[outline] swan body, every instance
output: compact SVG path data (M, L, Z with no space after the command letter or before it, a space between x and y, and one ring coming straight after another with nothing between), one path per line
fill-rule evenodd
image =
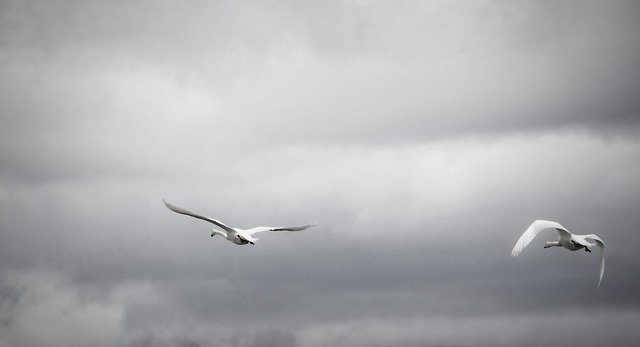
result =
M197 214L170 204L163 200L163 201L167 208L174 212L210 222L211 223L222 229L223 230L212 230L211 237L219 235L231 242L238 245L243 245L250 244L254 245L258 238L254 237L255 234L262 232L301 231L317 224L310 224L302 226L288 227L269 227L263 226L247 229L233 228L215 219Z
M605 248L605 244L596 234L582 235L573 234L557 222L542 220L535 220L521 236L514 247L511 254L514 257L518 256L531 241L542 231L548 229L556 229L559 234L558 241L550 242L546 242L544 248L555 247L563 247L571 251L576 251L584 248L588 252L592 251L588 248L598 245L600 249L600 269L598 286L600 286L604 271L605 265L604 256ZM589 242L589 240L595 241L595 243Z

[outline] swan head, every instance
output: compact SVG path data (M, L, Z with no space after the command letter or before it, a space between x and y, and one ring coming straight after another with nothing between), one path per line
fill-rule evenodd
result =
M217 235L218 235L222 236L226 238L226 235L224 234L220 231L216 230L212 230L211 237L213 237Z

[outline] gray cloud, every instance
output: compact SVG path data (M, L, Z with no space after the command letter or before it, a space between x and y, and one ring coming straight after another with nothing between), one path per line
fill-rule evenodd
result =
M149 126L149 141L183 141L186 132L193 144L221 145L230 141L242 146L287 141L355 142L425 141L453 134L469 134L584 127L604 136L630 127L638 129L638 76L635 67L640 51L637 41L637 3L604 4L579 2L554 6L523 2L517 5L486 2L463 7L449 3L405 6L357 5L345 1L312 6L254 4L238 6L233 4L148 6L141 4L115 7L108 3L59 4L17 3L5 5L3 40L4 116L22 119L4 130L9 143L21 143L9 135L19 129L23 139L49 145L38 130L31 139L27 130L43 127L53 139L63 136L82 144L86 136L113 146L111 138L117 136L134 151L141 141L139 133L125 130ZM183 136L177 140L165 132L176 129ZM252 141L238 141L236 134L243 134ZM70 132L80 125L84 134Z
M557 306L571 310L636 310L639 283L628 276L636 266L635 250L638 192L633 183L637 174L638 142L626 140L607 142L580 134L509 138L490 142L450 143L392 148L329 149L293 147L236 160L227 173L237 179L214 186L207 173L215 171L217 164L180 178L189 182L176 186L170 178L161 183L156 180L53 182L44 187L15 185L6 189L13 202L4 210L12 222L3 234L2 263L5 270L20 268L66 274L71 287L96 304L122 309L121 324L132 344L176 345L182 340L207 344L250 345L259 331L293 331L299 344L313 343L298 330L369 317L378 321L423 316L428 320L444 314L450 321L471 316L506 314L521 316L554 314ZM576 232L605 234L610 249L604 287L596 289L597 255L540 249L543 241L554 238L553 232L544 233L520 258L512 259L508 254L519 233L535 218L557 219ZM193 210L213 215L230 223L243 220L242 226L304 222L313 217L321 226L304 233L265 235L257 247L236 247L208 237L209 225L172 214L161 205L162 196ZM251 171L252 163L261 162L266 167L286 167L285 163L304 156L291 169ZM355 330L352 344L360 343L363 331ZM197 332L215 326L214 333ZM487 337L486 344L501 343ZM452 345L466 344L452 338ZM517 334L509 339L527 338ZM545 163L532 169L534 162Z
M637 312L613 313L605 311L597 312L572 311L556 315L543 314L526 317L508 315L471 317L463 319L451 319L447 317L439 317L431 319L415 318L395 321L357 320L306 328L302 333L309 342L301 346L318 346L336 344L347 346L381 346L396 344L407 346L418 346L428 344L447 346L487 346L520 344L541 345L558 343L558 335L545 333L562 327L566 331L581 335L580 344L595 346L612 342L605 336L613 331L604 332L600 325L609 318L620 324L614 330L622 337L616 342L622 344L637 342L638 334L629 334L638 318ZM570 322L581 321L580 329ZM585 320L584 315L590 316Z
M637 341L640 282L636 279L640 192L640 143L638 139L637 2L592 3L484 2L471 4L411 2L395 6L364 1L305 3L211 3L15 2L0 2L0 243L0 346L207 346L536 345L553 343L560 332L579 337L583 345L630 345ZM556 220L578 234L598 233L609 245L603 286L596 289L598 254L540 248L555 233L546 231L516 260L509 256L510 248L530 222L540 218ZM208 236L211 226L167 211L161 198L240 227L318 222L319 226L301 233L264 235L255 247L238 247Z

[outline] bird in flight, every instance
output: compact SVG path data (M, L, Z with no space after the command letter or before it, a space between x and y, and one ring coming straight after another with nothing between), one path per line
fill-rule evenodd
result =
M596 234L582 235L573 234L557 222L542 220L535 220L521 236L514 247L511 254L514 257L518 256L529 243L534 239L537 234L546 229L555 229L559 232L559 237L558 241L550 242L546 242L544 248L557 247L563 247L572 251L583 249L587 252L592 252L588 247L593 247L597 244L600 249L600 269L598 286L600 286L604 271L605 265L604 256L605 248L605 244ZM596 241L592 243L587 240Z
M247 229L233 228L215 219L193 213L189 211L175 206L168 203L163 198L163 201L167 208L174 212L203 220L211 223L224 230L222 231L214 229L211 234L211 237L219 235L238 245L254 244L259 239L254 237L255 234L263 232L275 232L298 231L317 225L318 224L310 224L302 226L286 227L269 227L263 226Z

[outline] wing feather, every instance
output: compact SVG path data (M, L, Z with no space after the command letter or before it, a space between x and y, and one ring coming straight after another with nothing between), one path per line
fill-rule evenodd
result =
M565 233L570 234L563 226L556 222L544 220L535 220L521 236L512 250L511 255L514 257L518 256L529 243L543 230L551 228L555 228L561 235Z
M318 225L316 224L309 224L307 225L302 226L284 227L270 227L264 226L253 228L246 231L251 235L253 235L262 232L292 232L304 230L310 227Z
M236 232L234 229L217 220L191 212L187 210L177 207L168 203L163 199L163 201L167 208L174 212L185 215L189 216L209 222L223 229L228 232Z
M605 244L597 235L593 234L588 234L590 235L581 235L585 238L594 240L596 242L600 249L600 269L598 287L600 286L602 278L604 273L605 265L604 254L605 256Z

